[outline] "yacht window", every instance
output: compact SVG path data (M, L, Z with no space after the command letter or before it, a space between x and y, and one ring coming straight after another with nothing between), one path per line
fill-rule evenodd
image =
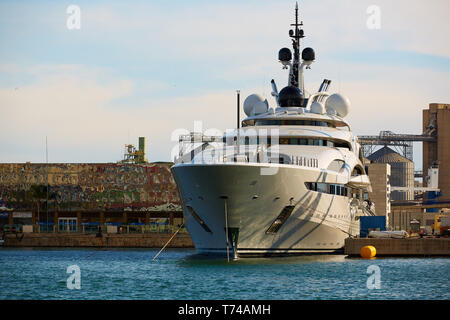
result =
M356 165L352 172L352 176L356 176L364 174L363 173L361 167L357 166Z
M337 184L322 183L314 182L306 182L305 185L308 190L324 193L335 195L343 196L347 196L351 194L348 189L345 185Z
M291 205L284 207L280 214L279 215L271 225L266 232L266 234L276 234L283 224L284 224L291 214L295 206Z
M257 119L255 120L246 120L242 121L242 127L253 126L267 126L272 125L276 126L287 125L310 126L316 126L336 128L343 128L350 131L350 127L345 122L337 121L328 121L306 120L289 120L283 119L285 120L273 119Z
M336 126L332 123L324 121L306 120L275 120L271 119L269 120L256 120L255 125L265 126L272 125L280 126L283 125L289 125L308 126L315 126L330 127L334 127Z
M335 147L342 148L347 148L351 150L350 146L348 142L335 142Z
M295 138L291 138L281 137L278 139L280 145L305 145L318 146L337 147L346 148L351 150L351 146L348 142L344 141L335 142L327 139L315 139ZM256 142L257 145L262 144L266 144L271 145L272 141L271 137L255 137L257 138L245 136L244 141L244 145L252 145ZM227 139L224 137L223 141L229 145L233 145L236 139Z
M327 191L327 184L323 183L316 183L317 186L316 191L324 193L327 193L328 189Z

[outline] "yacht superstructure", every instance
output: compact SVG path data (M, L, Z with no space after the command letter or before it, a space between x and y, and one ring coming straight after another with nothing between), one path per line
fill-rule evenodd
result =
M293 55L290 49L284 48L279 51L279 59L285 69L289 70L288 85L278 92L275 81L271 81L276 107L270 107L268 102L255 93L244 100L244 110L247 116L242 122L242 127L226 133L219 139L203 140L199 147L180 155L172 169L179 191L184 213L185 224L199 253L217 253L232 256L259 256L310 253L327 253L342 250L345 238L356 235L359 231L359 216L374 213L363 205L363 194L370 190L370 182L364 168L361 148L349 125L344 119L350 108L350 101L341 94L331 94L327 91L332 81L325 79L316 93L310 94L306 92L303 77L304 70L314 62L315 54L313 48L304 48L300 57L300 40L305 36L298 19L298 6L296 6L294 28L288 32L293 44Z

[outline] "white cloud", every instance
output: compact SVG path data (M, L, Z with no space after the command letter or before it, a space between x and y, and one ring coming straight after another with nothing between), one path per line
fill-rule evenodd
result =
M220 92L207 94L196 97L169 98L157 100L141 101L137 106L132 102L125 102L119 109L113 106L118 99L128 98L132 95L134 84L126 79L117 79L104 84L104 78L95 72L91 73L83 67L64 66L36 66L31 70L45 70L44 75L31 84L18 88L0 88L0 143L7 146L14 139L15 148L30 151L24 158L22 151L15 153L14 149L1 148L0 155L2 162L33 161L42 161L42 152L33 150L33 145L41 145L47 135L52 149L50 161L71 162L110 161L121 160L123 144L137 140L137 136L128 137L129 134L147 136L151 152L150 158L154 160L169 160L171 142L170 138L172 131L178 128L185 128L191 131L194 120L203 120L205 128L232 126L234 122L232 115L235 109L233 105L235 97L233 91L229 94ZM50 75L47 70L53 70Z

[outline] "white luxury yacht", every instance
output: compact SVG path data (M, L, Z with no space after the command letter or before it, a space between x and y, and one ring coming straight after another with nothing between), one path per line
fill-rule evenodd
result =
M315 59L314 49L305 48L300 55L300 39L305 36L298 20L298 6L295 11L295 23L289 33L293 46L293 55L290 49L284 48L279 51L279 59L285 69L289 69L288 85L279 92L273 79L272 86L276 108L270 108L268 102L256 94L250 95L244 102L244 110L247 116L236 128L217 139L202 137L200 146L180 155L172 169L179 191L184 213L185 223L198 252L223 254L229 257L281 255L311 253L328 253L342 250L345 238L359 234L359 216L374 214L363 206L363 195L370 190L370 182L364 167L361 147L344 118L348 113L350 105L349 100L340 94L329 94L328 89L331 81L325 79L317 92L311 95L304 90L303 73Z

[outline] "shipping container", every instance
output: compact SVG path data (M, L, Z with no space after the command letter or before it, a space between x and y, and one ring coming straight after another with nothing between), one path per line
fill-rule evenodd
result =
M360 219L360 237L367 237L370 231L386 231L386 217L384 216L361 216Z

